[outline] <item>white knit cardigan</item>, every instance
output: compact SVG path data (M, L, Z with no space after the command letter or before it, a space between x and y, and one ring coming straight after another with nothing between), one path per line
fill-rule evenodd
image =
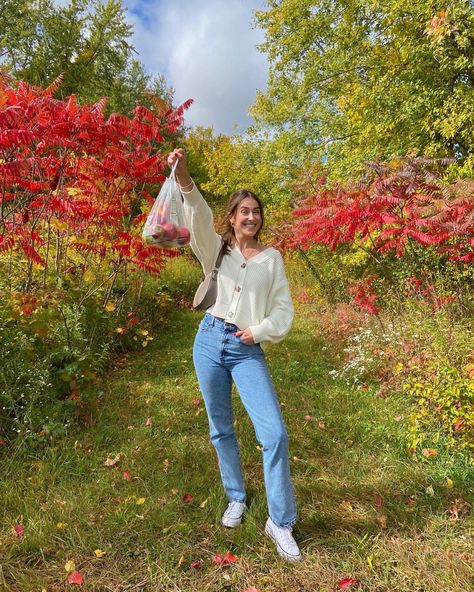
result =
M218 275L218 293L216 303L206 311L235 325L240 329L250 328L255 342L265 349L269 344L281 341L289 332L292 324L294 311L292 301L281 255L276 249L269 247L246 261L239 249L236 245L228 255L223 256ZM186 222L191 234L191 248L201 264L205 275L213 268L222 243L221 238L215 231L212 212L195 185L189 193L183 193Z

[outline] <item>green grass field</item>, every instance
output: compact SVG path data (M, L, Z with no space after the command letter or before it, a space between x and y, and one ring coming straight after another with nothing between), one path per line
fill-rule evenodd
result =
M79 589L92 592L211 591L245 592L252 585L262 592L360 590L374 592L466 592L474 588L473 469L463 457L441 452L434 459L416 459L408 454L405 440L407 403L395 397L380 398L371 390L349 390L345 384L330 379L331 362L327 345L311 333L310 308L300 308L291 335L267 355L289 432L292 471L299 507L299 519L294 532L306 559L298 565L285 564L262 531L267 517L260 452L249 420L235 393L236 425L248 487L250 509L242 526L232 531L219 525L226 503L220 483L214 450L209 442L207 420L192 366L192 341L201 314L177 307L147 350L118 359L115 369L97 386L101 396L89 424L48 448L34 451L24 447L2 447L0 477L1 522L0 531L0 590L7 592L35 592ZM72 561L83 577L82 587L67 582L66 562ZM230 566L216 565L213 555L233 552L239 559ZM12 528L19 523L25 527L24 536L18 537ZM337 585L344 578L354 578L344 589Z

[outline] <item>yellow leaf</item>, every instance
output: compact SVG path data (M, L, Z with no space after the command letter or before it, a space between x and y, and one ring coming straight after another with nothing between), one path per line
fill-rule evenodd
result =
M69 195L73 196L78 195L82 193L82 190L78 188L72 187L68 187L66 190Z
M179 560L178 563L178 567L181 567L185 561L185 557L186 556L182 555Z
M118 327L114 330L119 334L123 334L125 331L125 329L121 327Z
M147 341L143 341L142 344L142 346L143 348L147 347L149 342Z
M200 508L204 508L206 506L209 499L210 498L206 498L200 505Z
M95 276L92 271L88 270L86 270L83 276L83 278L85 282L90 283L94 281L95 280Z
M138 333L143 336L147 336L149 332L149 331L144 329L140 329L139 328Z
M75 565L74 561L70 560L66 562L66 563L64 566L65 571L69 573L70 572L75 570Z
M96 549L94 552L95 556L99 558L104 556L106 552L100 549Z
M114 311L116 307L114 303L110 302L109 301L105 307L105 310L108 312L112 312Z
M107 466L113 466L118 463L121 457L121 453L118 453L114 458L106 457L108 458L104 461L104 465Z
M446 479L446 484L447 488L452 488L453 486L453 481L449 478Z
M367 562L371 570L372 568L373 570L373 565L374 555L369 555L367 558Z
M64 529L68 527L68 523L60 522L58 522L56 526L59 529Z
M136 504L138 505L141 505L145 503L145 498L141 497L143 498L139 498L136 500Z

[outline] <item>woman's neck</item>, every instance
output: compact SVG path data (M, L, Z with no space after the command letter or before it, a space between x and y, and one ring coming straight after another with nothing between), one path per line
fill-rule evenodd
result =
M252 237L239 237L235 236L234 240L234 244L238 247L240 251L243 251L249 249L255 249L259 247L259 245L257 241Z

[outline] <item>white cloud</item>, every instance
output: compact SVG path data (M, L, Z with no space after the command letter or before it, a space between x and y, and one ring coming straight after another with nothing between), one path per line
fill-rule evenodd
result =
M265 90L267 75L266 57L255 48L263 39L263 33L251 25L253 10L263 7L263 0L123 0L128 9L127 15L134 28L133 44L138 52L138 57L150 74L164 74L168 84L175 89L175 102L180 103L191 97L195 102L186 113L185 120L188 125L212 126L217 133L230 133L243 131L251 122L247 111L254 99L256 90Z

